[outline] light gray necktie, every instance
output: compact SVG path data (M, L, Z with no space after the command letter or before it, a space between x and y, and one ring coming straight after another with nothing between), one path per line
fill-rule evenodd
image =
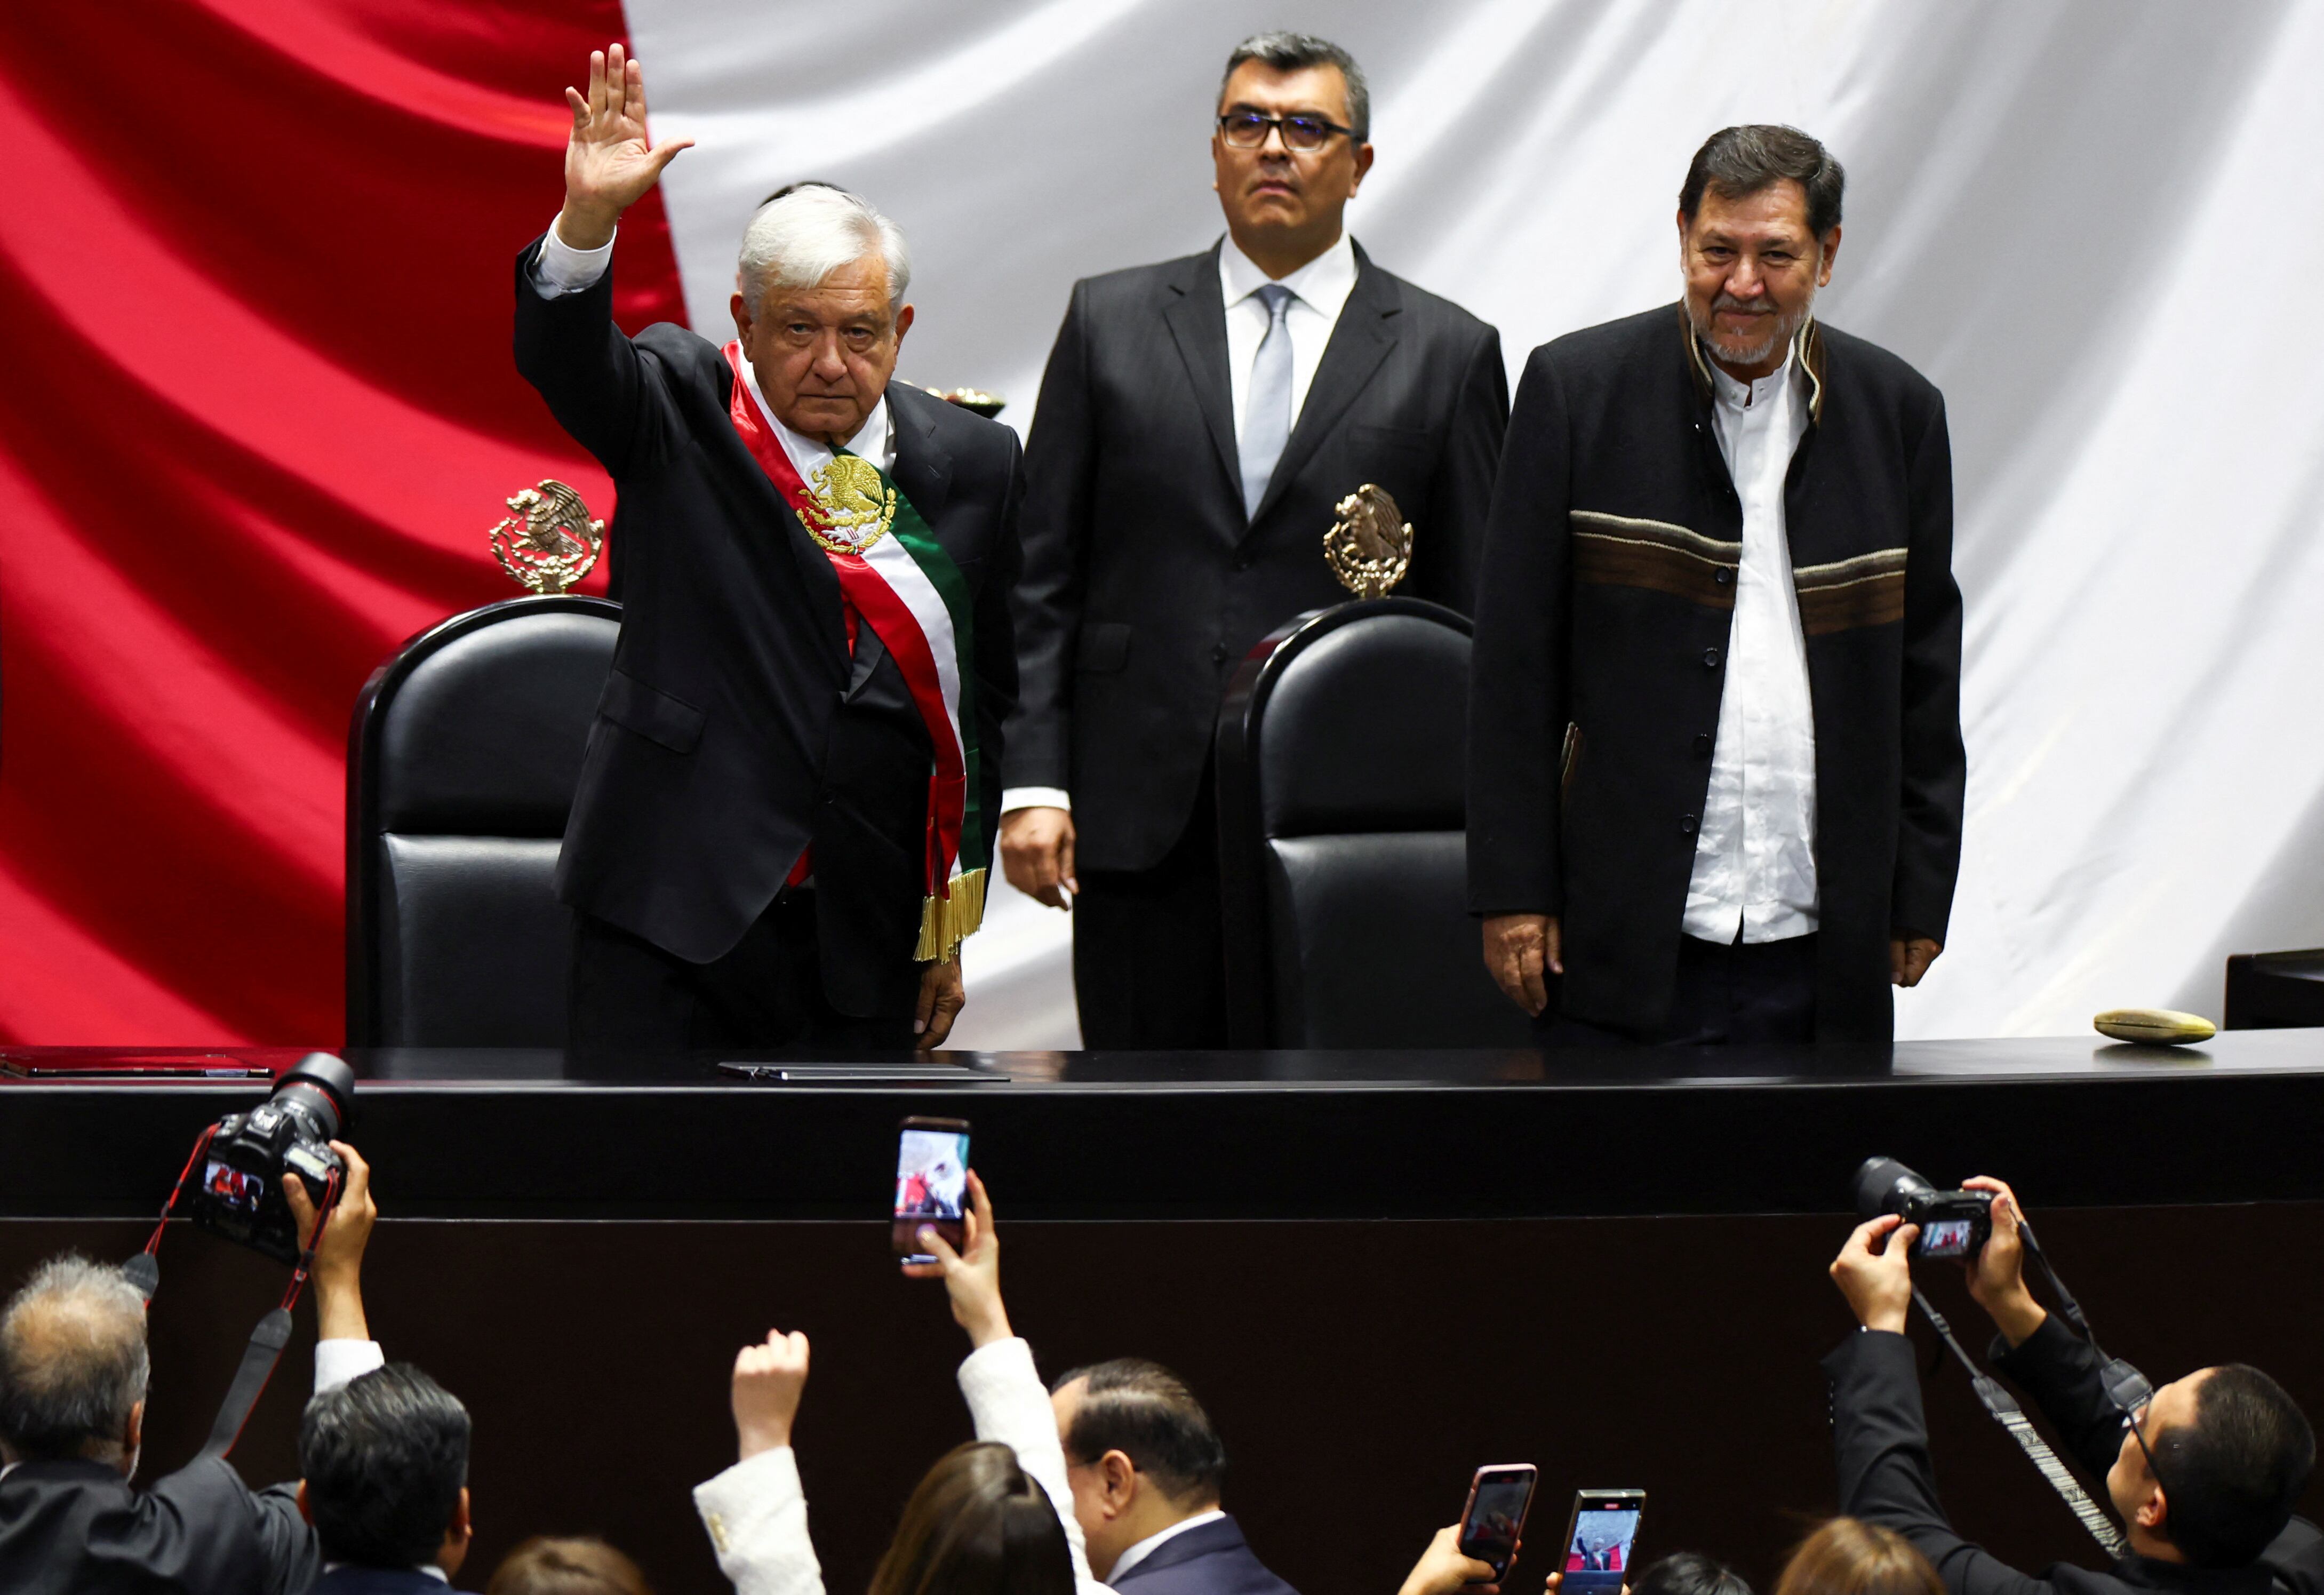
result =
M1254 517L1287 440L1292 423L1292 356L1286 317L1294 291L1278 283L1268 283L1255 290L1269 312L1269 325L1253 361L1240 451L1242 483L1247 515Z

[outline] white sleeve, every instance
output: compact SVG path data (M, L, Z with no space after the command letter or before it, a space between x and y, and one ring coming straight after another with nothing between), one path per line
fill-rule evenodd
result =
M322 1394L385 1365L383 1352L378 1341L367 1340L331 1339L318 1341L315 1350L314 1394Z
M1071 805L1069 794L1065 789L1038 787L1007 788L1001 795L1001 811L1003 815L1017 809L1038 807L1054 807L1070 812Z
M786 1445L741 1461L694 1489L695 1501L723 1572L740 1595L825 1595L820 1568L809 1537L806 1502L793 1450Z
M582 291L595 285L609 267L614 242L612 238L598 249L578 250L564 243L553 220L536 259L531 277L537 291L549 299Z
M961 1366L957 1376L979 1440L1006 1443L1016 1453L1019 1466L1040 1485L1058 1514L1069 1547L1079 1595L1111 1595L1090 1572L1084 1534L1074 1516L1064 1454L1048 1392L1039 1378L1028 1341L1019 1338L991 1343L972 1352Z

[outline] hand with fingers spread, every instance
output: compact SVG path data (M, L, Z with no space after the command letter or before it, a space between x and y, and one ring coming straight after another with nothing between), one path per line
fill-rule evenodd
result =
M558 235L567 246L580 250L597 249L611 240L621 214L654 185L666 165L694 141L667 141L657 147L650 143L641 67L617 43L592 54L587 94L568 87L564 93L574 118L565 158L566 203L557 223Z
M991 1202L981 1179L972 1168L967 1175L970 1205L964 1218L964 1246L956 1251L933 1227L922 1227L918 1240L936 1260L904 1263L903 1273L916 1278L941 1277L945 1281L954 1320L967 1332L974 1349L1014 1337L1002 1301L999 1279L999 1247Z
M1491 1565L1464 1554L1458 1546L1460 1526L1456 1524L1439 1529L1404 1581L1399 1595L1453 1595L1454 1591L1471 1590L1477 1595L1499 1595Z
M1917 1225L1904 1223L1896 1214L1883 1214L1857 1226L1829 1268L1831 1276L1866 1329L1903 1333L1912 1298L1910 1249L1920 1232Z
M1487 916L1482 924L1486 967L1502 991L1531 1015L1538 1018L1548 1006L1546 975L1563 975L1561 924L1557 917L1523 913Z
M790 1446L793 1427L809 1369L809 1342L804 1332L770 1330L766 1341L743 1347L736 1358L731 1382L732 1408L738 1436L740 1461L746 1461L762 1452Z
M2046 1322L2048 1312L2034 1300L2024 1282L2023 1269L2024 1249L2021 1226L2022 1212L2011 1187L1995 1177L1980 1176L1963 1182L1963 1188L1991 1194L1991 1236L1975 1258L1963 1259L1970 1294L2013 1346L2021 1344Z
M346 1167L340 1193L317 1235L317 1208L300 1176L285 1173L283 1188L303 1245L314 1252L311 1277L315 1285L319 1339L370 1339L360 1288L361 1262L378 1213L372 1195L369 1165L350 1144L336 1140L329 1143Z

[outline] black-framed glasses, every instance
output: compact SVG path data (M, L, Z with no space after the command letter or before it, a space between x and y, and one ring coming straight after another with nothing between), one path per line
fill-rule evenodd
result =
M2143 1433L2143 1422L2151 1410L2153 1391L2141 1379L2138 1384L2144 1388L2120 1393L2109 1388L2108 1394L2142 1452L2151 1475L2168 1498L2171 1489L2161 1472L2153 1452Z
M1266 143L1270 130L1279 130L1285 148L1293 152L1312 152L1323 148L1334 135L1351 134L1352 130L1318 116L1302 115L1274 117L1246 111L1222 114L1216 120L1222 136L1231 148L1259 149Z

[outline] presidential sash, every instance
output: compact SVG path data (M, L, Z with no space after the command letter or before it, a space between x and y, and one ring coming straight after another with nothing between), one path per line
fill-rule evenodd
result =
M973 607L967 582L910 502L873 462L842 449L806 484L774 431L776 423L743 360L738 341L724 350L735 378L730 412L736 431L807 532L825 552L847 601L872 630L901 671L927 729L935 754L927 804L926 894L916 960L948 961L982 917L991 844L989 825L981 812L974 699Z

